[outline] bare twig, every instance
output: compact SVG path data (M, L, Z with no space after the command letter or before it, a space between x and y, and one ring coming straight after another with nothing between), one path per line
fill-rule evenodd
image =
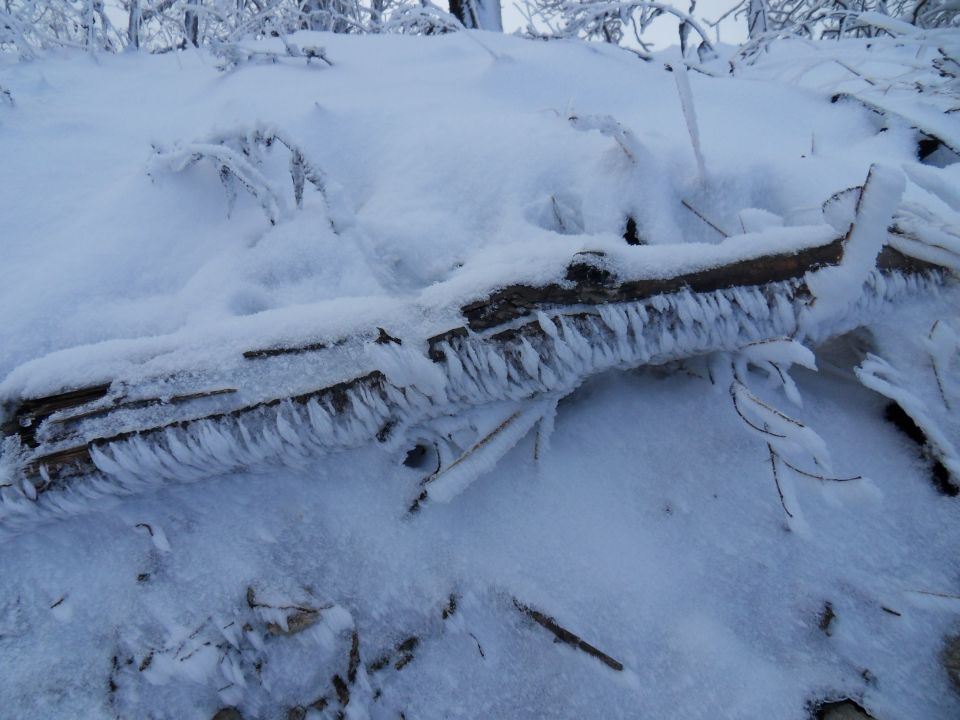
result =
M575 634L558 624L555 619L533 608L522 603L514 597L513 602L518 610L552 633L559 641L572 646L599 660L606 665L616 671L622 671L624 668L623 664L587 642Z
M915 590L909 590L908 592L930 596L938 597L948 599L960 600L960 595L958 595L933 591Z
M951 408L942 381L936 359L932 353L930 353L930 358L934 376L936 381L939 392L945 407L949 411ZM935 331L940 321L938 318L933 324L928 335L928 339L932 340Z
M729 238L729 234L694 207L685 199L681 199L681 204L705 223L725 238Z
M777 456L771 445L767 443L769 453L769 457L772 470L773 477L780 501L784 511L788 517L793 518L794 516L787 507L780 483L776 464Z
M786 438L786 436L772 432L767 428L758 426L746 417L740 409L737 398L737 392L735 388L737 384L743 385L735 380L730 387L730 393L736 412L745 423L752 428L765 435L780 438Z
M784 465L797 473L810 478L823 481L836 482L849 482L862 479L862 476L854 476L845 478L831 477L809 472L801 469L790 463L778 454L777 457Z

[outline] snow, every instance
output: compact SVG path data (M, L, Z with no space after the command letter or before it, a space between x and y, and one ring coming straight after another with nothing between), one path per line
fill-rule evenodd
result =
M203 346L197 365L215 365L215 337L225 333L270 344L314 330L315 339L344 326L343 300L374 317L389 318L396 302L447 281L460 283L464 294L512 266L504 281L549 279L559 271L556 258L583 249L605 249L617 243L625 214L634 213L642 235L653 245L718 241L717 234L678 202L682 198L726 227L739 227L733 208L758 207L784 216L797 206L818 205L834 191L862 182L873 156L910 161L912 149L896 149L896 130L870 140L868 119L856 108L824 108L826 101L775 86L691 77L704 154L717 176L700 188L672 74L621 55L568 43L540 45L483 35L503 57L496 61L464 37L343 39L336 36L298 42L325 45L336 66L256 66L220 75L204 55L103 57L98 67L67 57L11 67L6 81L18 102L16 111L4 110L4 261L9 270L5 298L32 298L2 327L0 373L6 375L29 360L72 347L73 360L61 356L48 376L32 367L28 387L4 386L4 393L37 394L67 380L61 368L72 366L71 385L117 374L105 359L124 355L112 342L168 358L154 369L159 374L172 371L190 345ZM340 187L352 223L337 236L325 228L326 203L309 189L304 209L273 229L241 189L231 217L215 168L201 163L178 175L148 171L152 144L189 143L267 121L297 139L312 160ZM579 199L590 244L531 225L528 211L560 193ZM600 134L574 132L565 113L609 114L631 131L647 152L634 163ZM736 109L755 102L783 106L783 120L774 127ZM801 158L813 132L824 157ZM272 179L282 188L290 187L284 166ZM425 296L432 307L463 298ZM284 150L273 149L269 158L285 166ZM43 186L43 193L17 190Z
M856 302L860 298L862 285L876 266L876 260L883 247L891 220L905 188L905 178L898 169L880 165L873 165L868 175L857 203L856 213L849 231L845 237L842 262L837 266L823 268L807 275L807 283L815 299L806 320L814 325L837 313L837 308Z
M247 718L282 718L325 697L312 717L333 717L343 703L335 676L349 690L346 717L808 717L811 701L854 697L877 718L956 718L960 704L938 659L945 637L956 627L958 506L930 482L930 460L883 418L888 399L896 399L925 431L932 454L960 474L959 293L946 272L921 277L879 273L874 264L884 245L957 269L958 167L920 164L915 124L956 136L958 116L909 103L899 85L888 94L898 119L882 118L859 102L830 102L837 91L869 99L876 93L835 62L837 56L871 72L903 66L912 51L881 41L876 57L854 40L826 59L791 43L723 78L647 62L610 47L462 32L438 37L295 35L298 46L323 46L333 66L293 59L220 71L205 52L91 57L68 51L1 68L15 104L0 106L0 397L5 420L18 400L113 380L98 409L132 403L76 422L66 435L45 423L36 437L55 446L220 412L246 410L92 448L96 472L44 493L20 475L21 450L5 441L0 457L0 606L0 716L210 718L219 707L236 704ZM467 324L460 308L507 286L560 284L577 252L618 278L664 278L826 245L845 237L842 264L766 286L677 293L595 307L543 307L504 326L435 344L445 362L426 357L427 339ZM870 354L840 363L817 343L866 325ZM555 636L525 608L535 610L623 665L620 672ZM375 372L384 374L343 394L272 403ZM644 245L628 246L621 237L630 216ZM179 405L175 398L213 389L229 391ZM828 634L819 627L826 602L836 615ZM505 328L518 338L498 347L489 336ZM247 358L244 351L319 348ZM220 182L224 162L240 181Z

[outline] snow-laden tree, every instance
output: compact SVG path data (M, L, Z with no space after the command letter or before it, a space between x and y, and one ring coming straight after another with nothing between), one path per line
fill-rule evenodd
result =
M465 27L496 31L502 31L502 21L500 0L449 0L450 12L458 18Z
M502 31L499 0L454 0L451 13L427 0L276 0L267 4L254 0L119 0L120 15L106 11L103 0L6 0L0 7L0 50L17 51L22 58L30 59L36 50L55 47L84 48L91 52L131 50L162 52L191 47L220 46L248 38L280 36L300 30L326 31L347 34L389 33L434 34L467 28Z
M823 39L843 37L873 37L879 34L891 34L877 18L889 17L891 21L926 29L960 27L960 4L952 0L741 0L716 20L708 22L698 18L696 0L684 11L681 5L653 0L526 0L527 33L536 37L557 37L596 40L622 46L647 57L651 48L644 35L653 22L663 17L673 17L678 24L679 41L685 57L695 46L701 58L713 54L708 29L733 16L746 24L750 40L793 35Z
M713 55L713 47L706 28L694 17L696 0L691 3L689 13L670 3L652 0L528 0L526 7L529 34L538 37L557 37L596 40L625 47L645 57L649 56L651 46L644 38L644 34L655 20L665 16L674 18L678 23L679 40L684 54L695 45L701 56Z
M743 18L747 25L750 40L754 40L768 33L790 33L812 38L830 39L842 36L859 37L872 37L886 31L876 23L862 22L861 15L883 16L924 29L960 27L960 4L952 0L859 0L852 2L845 0L741 0L720 18L734 17Z

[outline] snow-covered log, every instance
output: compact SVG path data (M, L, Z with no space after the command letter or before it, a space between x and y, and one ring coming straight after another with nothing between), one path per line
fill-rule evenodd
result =
M820 228L808 240L781 251L760 235L752 253L737 249L737 237L718 247L715 259L731 253L737 261L704 260L702 270L665 274L593 253L578 254L568 265L565 278L542 286L510 285L460 308L465 324L429 338L418 349L410 338L396 338L382 330L372 343L383 366L314 391L239 406L232 388L208 388L173 398L118 402L105 384L21 402L4 425L7 493L0 508L0 523L47 508L56 513L75 504L60 498L134 492L156 483L191 480L270 462L302 463L313 454L376 440L398 443L429 420L456 411L508 401L565 395L591 375L610 368L654 364L721 351L734 351L750 343L790 336L818 341L858 326L887 301L943 283L949 274L936 265L884 246L853 292L847 287L837 302L820 287L831 284L823 270L845 267L845 241ZM506 452L543 414L519 409L504 424L511 424L523 413L520 437L482 439L426 484L420 502L432 491L446 501L472 480L488 460L468 457L483 445ZM323 344L297 349L322 364L326 348ZM807 278L816 279L819 298L813 297ZM248 356L254 362L272 354L254 352ZM156 422L158 410L165 421L144 426L144 417ZM202 412L214 402L217 412Z

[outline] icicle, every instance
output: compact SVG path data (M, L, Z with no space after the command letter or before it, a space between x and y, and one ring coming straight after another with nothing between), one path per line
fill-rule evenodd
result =
M536 314L537 320L542 330L552 339L556 340L558 336L556 327L552 319L551 319L543 312L538 310Z

